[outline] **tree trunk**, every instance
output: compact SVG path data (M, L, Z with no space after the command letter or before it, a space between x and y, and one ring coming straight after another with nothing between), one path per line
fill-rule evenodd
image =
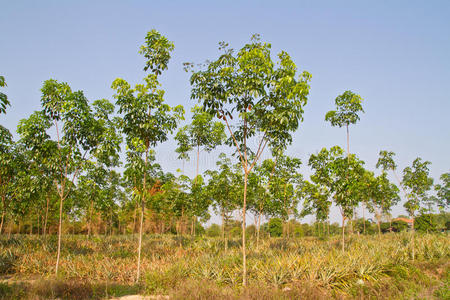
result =
M3 232L3 228L5 212L5 195L2 195L2 213L0 225L0 234L4 233Z
M347 138L347 155L349 161L349 128L348 124L346 124Z
M141 201L141 205L140 222L139 233L138 252L138 262L137 269L136 282L138 282L140 277L140 260L141 256L142 238L143 225L144 211L144 203L145 202Z
M60 257L61 241L62 229L62 220L63 202L63 196L64 195L60 194L60 199L59 218L58 237L57 256L56 267L55 272L56 276L58 274L58 270Z
M146 177L147 171L148 153L148 149L146 149L145 155L144 170L143 183L143 187L141 200L141 204L140 225L139 233L138 252L137 271L136 278L136 282L138 282L140 277L140 260L141 256L142 240L143 222L144 216L145 200L147 192L146 189Z
M243 265L243 286L247 286L247 280L246 259L246 209L246 205L247 187L248 173L249 172L245 171L244 178L244 197L243 206L242 227L242 245Z
M46 206L45 217L43 229L43 234L45 238L47 231L48 214L49 204L49 200L50 198L47 193L46 198Z
M262 215L261 211L258 212L257 231L257 242L256 246L257 248L259 247L260 231L261 213Z
M380 226L381 221L381 217L380 213L377 213L376 216L377 220L378 232L379 237L381 237L381 224Z
M363 233L365 236L366 229L365 218L365 214L364 203L362 203L363 219Z
M413 219L412 224L412 228L411 226L412 234L412 259L414 262L415 258L415 234L414 223L415 219L413 216L412 221Z
M345 217L346 216L342 215L342 252L345 252Z
M89 238L92 233L92 216L93 204L93 200L91 199L89 211L89 221L88 232L88 236Z
M199 144L197 144L197 156L196 171L196 177L198 176L199 172L199 151L200 153L199 148Z
M135 234L136 224L136 214L137 206L134 210L133 217L133 225L132 232L133 236Z

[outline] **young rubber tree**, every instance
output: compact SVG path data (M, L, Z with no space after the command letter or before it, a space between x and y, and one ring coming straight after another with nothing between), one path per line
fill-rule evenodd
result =
M231 136L229 140L236 147L244 174L244 190L242 210L243 221L242 229L243 285L247 285L246 256L246 224L247 190L248 177L268 143L270 148L275 140L288 144L292 141L291 133L296 130L302 120L303 108L306 103L310 87L308 83L312 76L306 71L297 77L297 68L288 54L283 51L278 55L279 63L274 63L271 56L271 44L260 42L259 37L254 35L251 42L247 44L236 53L225 43L220 44L224 52L217 60L208 62L199 71L194 71L191 77L192 93L191 97L202 103L205 110L209 113L224 121ZM253 150L250 145L257 145ZM251 142L251 138L259 141ZM233 118L237 123L232 123Z
M349 219L353 216L353 211L360 201L360 193L358 184L362 179L364 171L363 162L354 155L347 156L347 159L343 155L344 151L339 146L335 146L328 150L324 148L317 154L311 154L309 161L309 166L313 169L314 173L311 177L314 183L325 185L329 190L334 200L335 204L339 207L342 218L342 251L345 251L345 220Z
M290 215L297 215L297 208L299 200L299 194L300 196L303 182L303 178L299 171L301 164L301 159L290 157L280 153L277 158L277 162L270 184L270 192L272 195L273 206L277 208L272 216L281 218L285 224L289 221ZM289 237L289 233L288 228L283 228L283 237Z
M98 147L100 134L99 126L94 117L87 99L81 90L73 92L67 83L61 83L55 80L51 79L46 81L41 89L42 93L41 101L44 115L50 119L54 126L56 133L56 139L57 149L55 155L50 159L48 164L57 175L54 184L59 197L59 216L58 239L58 246L55 272L57 275L60 260L62 228L63 206L63 202L69 195L72 189L75 180L81 172L83 164Z
M219 159L216 163L218 170L209 170L205 172L209 179L206 188L206 193L212 200L212 205L215 212L221 216L222 224L222 238L224 241L225 249L227 249L227 242L228 240L226 230L227 226L226 221L231 218L232 212L236 210L239 206L237 202L235 189L237 188L233 183L233 176L234 178L231 159L227 157L224 153L220 153Z
M429 169L428 167L431 163L427 161L422 162L422 159L418 157L413 162L411 167L406 167L403 171L403 182L407 195L407 201L403 204L412 220L412 257L414 261L415 256L414 235L414 222L417 210L419 210L420 206L428 199L428 193L433 185L433 179L429 175Z
M349 148L349 124L356 124L356 122L360 120L358 113L364 113L364 111L361 104L363 100L361 96L350 91L346 91L341 95L340 95L335 99L336 109L326 113L325 120L330 122L332 126L336 126L341 127L345 126L347 134L347 155L349 156L350 153Z
M408 196L406 192L402 182L396 172L397 166L394 160L395 153L391 151L381 150L379 153L379 158L376 165L376 168L381 168L383 172L387 172L388 170L392 171L399 185L403 192L405 198L405 202L408 198Z
M5 114L6 112L6 107L11 105L8 99L7 95L2 92L0 92L0 114ZM0 87L6 87L7 85L4 76L0 76Z
M381 235L381 219L382 215L386 215L390 213L391 208L398 203L400 199L398 194L399 190L396 185L392 183L388 180L386 172L382 172L382 174L377 177L371 178L368 189L369 189L369 198L370 204L368 207L370 212L374 213L375 217L377 221L378 230L378 234Z
M314 214L316 221L320 222L324 222L328 221L331 206L332 202L329 200L330 196L330 190L324 185L313 183L315 182L304 181L301 193L301 197L303 198L303 207L300 216L303 217L309 215Z
M159 143L166 141L168 137L176 128L179 120L183 119L184 111L183 106L177 106L173 108L164 103L164 90L158 88L159 84L158 77L163 71L167 69L171 51L174 49L174 44L155 30L153 30L147 33L145 44L141 48L140 52L147 59L144 71L151 70L152 73L145 77L143 84L139 84L132 88L129 83L122 79L118 78L111 84L116 93L114 97L117 99L116 103L119 107L119 112L123 117L123 131L126 136L127 147L132 153L135 158L129 162L132 168L144 168L140 171L143 175L141 179L142 185L140 192L140 201L141 207L139 237L136 281L138 281L140 276L140 263L142 239L142 228L144 213L144 208L148 197L147 174L149 166L149 154L151 147L155 147ZM142 163L138 158L142 158Z

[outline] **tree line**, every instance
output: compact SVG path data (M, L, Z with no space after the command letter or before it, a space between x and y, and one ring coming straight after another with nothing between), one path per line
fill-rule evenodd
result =
M251 213L255 218L255 236L258 244L260 237L261 220L277 218L283 223L312 214L316 221L327 224L333 203L339 210L342 218L342 250L345 250L345 223L353 224L356 209L360 207L374 214L380 235L382 215L387 215L403 193L405 209L413 220L419 213L432 212L437 206L443 213L449 206L449 173L441 174L441 183L435 185L429 174L430 162L417 158L398 175L394 152L381 150L376 167L378 175L364 166L364 161L350 151L349 127L357 123L363 111L362 96L348 90L335 99L336 109L325 114L325 120L333 126L344 127L347 133L347 151L337 146L322 149L311 155L306 163L312 170L311 178L305 178L300 171L302 160L286 154L287 147L293 142L292 134L300 127L310 91L311 73L299 71L287 52L282 51L273 58L270 43L262 42L257 34L239 50L232 49L225 41L220 43L218 58L201 64L185 63L185 70L190 73L191 99L199 103L191 109L192 118L187 125L180 127L185 111L182 105L172 107L165 103L160 77L167 67L175 44L155 30L147 33L139 52L146 60L143 70L146 74L141 83L133 85L121 78L113 80L114 101L104 99L89 101L82 91L74 91L68 83L52 79L46 80L41 89L41 109L18 123L16 141L8 129L0 125L0 186L1 208L0 233L23 232L24 228L36 234L58 233L55 273L58 271L64 226L78 227L77 232L89 235L100 233L111 234L138 233L137 258L137 281L141 274L140 262L143 232L195 234L198 223L209 220L211 210L222 218L221 235L226 241L229 233L226 228L236 212L240 214L243 266L243 284L246 285L246 216ZM165 172L155 158L155 147L173 136L177 143L176 153L183 164L182 170L176 174ZM220 154L216 169L199 174L200 152L207 152L227 144L233 151L232 155ZM184 174L184 164L193 152L196 157L196 176L192 179ZM4 114L10 103L6 94L0 92L0 114ZM272 158L261 160L264 151L270 151ZM389 182L388 173L394 174L397 182ZM6 87L5 78L0 75L0 87ZM290 227L284 225L285 235L290 236ZM125 162L119 154L124 150Z

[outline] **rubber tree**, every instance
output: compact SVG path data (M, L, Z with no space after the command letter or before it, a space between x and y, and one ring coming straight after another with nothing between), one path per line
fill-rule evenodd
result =
M278 54L279 61L276 65L271 58L271 45L260 41L259 36L255 35L250 42L236 52L229 48L227 43L220 43L220 48L224 52L218 59L206 62L199 70L193 70L191 77L192 92L191 97L201 103L206 111L224 121L231 136L228 142L236 147L244 174L244 192L242 208L242 246L243 268L243 285L247 286L246 255L246 208L248 176L261 156L267 144L271 145L273 141L278 140L288 144L292 142L291 133L296 130L303 118L303 107L306 103L310 87L308 83L311 77L308 72L304 72L297 77L297 68L288 54L283 51ZM250 145L257 145L252 150ZM236 120L234 125L231 120ZM251 143L251 139L257 140Z
M342 127L346 126L347 140L347 154L348 160L350 155L349 140L349 124L356 124L356 122L360 120L358 113L364 113L362 106L362 102L363 100L361 96L350 91L345 91L344 93L338 96L335 100L336 110L333 110L326 113L325 117L325 121L329 121L333 127L335 126Z
M347 134L347 155L349 156L350 153L349 148L349 125L354 124L361 119L357 113L364 113L364 111L361 104L363 100L360 95L356 94L351 91L346 91L341 95L340 95L335 99L336 109L326 113L325 120L330 122L333 127L336 126L341 127L345 126Z
M2 92L0 92L0 114L5 114L7 106L10 106L10 103L6 94ZM2 88L7 86L4 76L0 76L0 87Z
M47 165L57 174L54 183L56 189L59 197L59 217L57 257L55 271L57 275L60 260L62 228L63 208L63 202L69 195L74 185L75 180L80 174L83 165L98 147L100 142L100 125L95 119L87 99L84 95L82 91L73 91L67 83L61 83L55 80L52 79L45 81L41 91L42 93L41 102L45 116L50 119L56 132L56 140L57 148L54 155L49 160Z
M376 220L377 220L378 234L381 235L381 219L382 215L386 215L390 213L392 207L397 204L400 200L398 187L395 184L391 183L387 177L387 173L382 171L382 174L376 177L370 176L367 189L368 191L369 203L368 208L371 213L374 213Z
M397 174L396 169L397 169L397 165L394 160L395 153L391 151L382 150L379 152L379 156L378 160L376 164L376 168L381 168L383 172L392 171L400 187L401 188L405 198L405 201L409 198L406 192L402 182Z
M407 196L407 200L404 204L404 206L412 220L412 257L414 261L415 256L414 235L414 218L415 220L417 209L418 211L420 207L428 198L428 193L433 185L433 179L429 175L429 169L428 167L431 163L428 161L424 161L418 156L413 162L411 167L406 167L403 171L403 177L402 181L404 185Z
M127 146L134 156L141 157L143 161L142 165L137 159L133 159L131 162L136 164L131 167L141 167L142 181L140 203L141 208L136 281L138 281L140 276L140 263L142 239L142 228L145 204L148 197L147 182L147 174L149 166L149 153L150 149L158 144L167 140L169 135L175 130L179 121L183 119L184 111L183 106L177 106L173 108L164 103L164 90L158 88L160 84L157 77L168 68L168 63L170 59L170 54L174 48L174 44L155 30L150 30L145 39L145 43L141 48L140 52L146 59L144 70L152 72L144 78L144 84L138 84L133 88L125 80L118 78L111 84L116 93L114 96L117 100L116 103L123 118L123 125L122 129L126 137Z
M297 208L300 198L303 185L303 178L299 171L301 164L301 160L297 158L288 156L280 153L276 159L277 162L272 176L270 180L270 190L271 196L273 202L272 206L275 210L272 215L274 217L278 217L283 220L284 226L288 222L291 215L297 215L298 213ZM289 232L288 228L283 228L283 237L289 236Z
M324 222L328 221L329 217L330 209L332 202L329 200L330 196L330 190L324 185L318 183L310 182L305 180L302 187L301 193L301 197L303 201L302 209L300 213L301 217L314 214L316 221L320 222Z
M360 194L357 183L361 180L364 171L363 162L354 155L347 156L347 159L343 155L344 151L339 146L335 146L329 149L323 148L319 153L310 155L308 164L313 169L314 173L310 178L317 184L325 185L330 192L335 204L339 207L342 218L342 251L345 251L345 220L352 217L354 209L360 201Z
M206 187L206 194L211 198L214 211L221 216L222 224L222 238L224 241L225 249L227 249L228 241L226 230L227 225L226 222L231 216L232 212L236 210L239 205L236 198L236 187L233 183L233 172L231 159L227 157L224 153L220 153L219 159L216 163L218 170L209 170L204 173L210 178Z

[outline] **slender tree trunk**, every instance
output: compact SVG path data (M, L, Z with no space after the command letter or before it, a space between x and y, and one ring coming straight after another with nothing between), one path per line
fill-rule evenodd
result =
M244 197L243 206L242 237L242 244L243 264L243 286L247 286L247 279L246 258L246 205L247 187L248 173L249 172L245 171L244 178Z
M345 252L345 217L346 216L342 215L342 252Z
M138 254L137 271L136 278L136 282L138 282L140 277L140 259L141 257L142 239L143 224L145 203L147 191L146 190L146 177L147 171L148 153L148 149L147 147L145 154L145 160L144 164L145 168L144 167L143 186L141 202L141 206L140 225L139 233Z
M39 212L38 211L37 226L37 232L36 232L39 237L40 234L40 228L41 216Z
M0 226L0 234L4 233L3 232L3 227L4 221L5 211L3 210L2 212Z
M139 233L138 252L137 272L136 278L136 282L138 282L140 277L140 260L141 256L142 238L144 213L144 203L145 202L141 201L140 221Z
M350 155L349 150L349 128L348 124L346 124L347 138L347 156L349 161L349 153Z
M43 229L43 234L45 238L47 231L48 214L49 204L49 202L50 198L48 194L46 196L46 206L45 217Z
M136 227L136 213L137 207L135 207L133 215L133 224L132 233L134 236L136 229L135 231Z
M415 231L414 224L415 218L413 215L412 221L413 219L412 224L412 228L411 226L412 234L412 259L414 262L415 258Z
M197 156L196 171L196 177L198 176L199 172L199 151L200 153L199 146L201 145L197 144Z
M89 221L88 232L88 236L89 238L92 233L92 216L93 204L93 200L91 199L89 211Z
M262 214L260 210L258 213L257 230L257 243L256 245L257 249L259 246L260 234L260 230L261 214Z
M329 217L327 217L327 233L329 237L330 235L330 224Z
M61 241L62 229L62 220L63 202L63 194L60 194L60 199L59 218L58 237L57 256L56 267L55 272L56 276L58 274L58 270L60 257ZM62 191L64 190L62 187Z
M380 213L377 212L376 216L377 220L378 232L379 237L381 237L381 227L380 222L381 224L381 218Z
M365 210L364 208L365 206L363 202L362 206L363 218L363 232L364 236L366 232L365 215Z
M12 219L9 223L8 234L8 239L12 238L11 237L11 235L13 224Z
M6 208L5 207L5 195L2 195L1 199L2 201L2 213L0 225L0 234L4 233L3 232L3 227L5 215Z

